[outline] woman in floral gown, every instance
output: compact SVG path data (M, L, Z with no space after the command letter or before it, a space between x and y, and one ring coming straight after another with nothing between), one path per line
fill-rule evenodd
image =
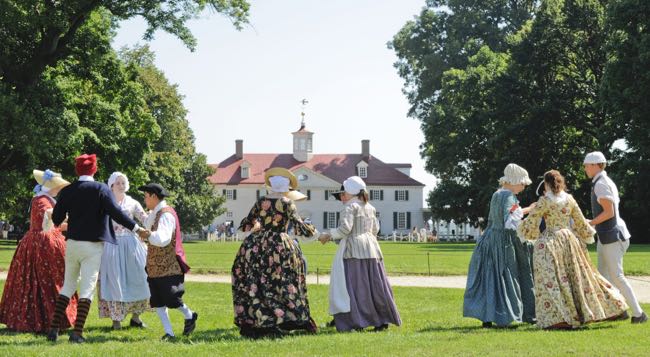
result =
M239 328L242 336L256 338L272 335L280 335L287 331L303 329L313 334L318 330L311 316L308 302L303 260L294 240L286 233L290 222L293 226L294 234L315 239L318 234L313 226L304 223L298 215L294 204L286 195L290 188L297 189L297 181L294 175L286 169L274 168L266 172L266 181L271 190L270 194L260 198L255 204L247 217L242 220L240 229L249 234L244 240L236 256L232 269L232 285L235 323Z
M53 226L51 219L51 212L56 202L54 198L62 188L69 184L61 175L48 170L44 171L34 170L33 174L38 183L31 205L30 228L18 245L9 269L0 306L0 322L6 325L9 330L25 332L46 332L50 327L50 320L54 313L57 297L63 284L65 265L64 259L66 244L60 229ZM63 329L70 327L76 317L77 299L76 294L70 301L59 327ZM61 228L66 228L64 223Z
M519 227L518 234L527 240L535 240L533 260L534 270L537 325L542 328L553 329L568 329L588 323L617 317L625 311L627 306L619 292L594 269L585 245L594 243L595 230L588 224L574 198L564 191L565 187L564 179L558 171L552 170L544 175L546 192ZM539 226L543 217L546 225L544 232L540 234Z

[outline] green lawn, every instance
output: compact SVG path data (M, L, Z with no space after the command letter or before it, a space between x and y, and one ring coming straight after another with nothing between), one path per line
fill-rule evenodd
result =
M429 268L432 275L466 275L467 269L474 244L464 243L404 243L382 242L381 246L385 257L385 266L390 275L429 275ZM187 242L185 246L189 262L193 269L193 273L229 273L235 253L241 243L225 242ZM328 273L337 246L331 243L324 246L316 242L302 245L308 264L309 273ZM650 275L650 245L632 245L625 257L625 272L630 275ZM2 241L0 245L0 271L6 271L11 261L15 247L14 243ZM593 262L596 263L595 245L590 247Z
M186 302L200 314L197 330L190 338L182 338L174 343L165 343L158 340L164 333L155 313L147 313L142 318L150 327L145 331L130 329L114 332L108 328L110 321L97 319L96 305L93 305L87 325L87 344L83 346L70 345L65 335L54 345L47 343L44 336L14 333L0 328L0 356L29 355L87 355L91 356L112 355L156 355L285 356L318 356L361 355L393 356L520 355L528 356L543 355L583 355L640 356L647 355L647 337L650 332L650 324L635 325L625 322L595 324L578 331L543 331L529 325L522 325L507 329L481 329L477 320L462 318L462 289L394 288L397 303L403 322L403 327L392 327L386 332L379 333L367 332L337 333L331 328L324 328L315 336L292 336L279 340L250 341L240 338L233 324L230 286L225 284L189 283L187 287ZM312 285L309 289L313 315L319 326L327 322L327 287ZM170 315L176 332L182 330L181 314L173 310Z

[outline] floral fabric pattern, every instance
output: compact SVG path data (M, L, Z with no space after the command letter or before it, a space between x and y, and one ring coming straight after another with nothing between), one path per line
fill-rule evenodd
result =
M232 269L232 284L235 324L240 327L257 328L269 328L285 323L297 325L308 324L311 320L307 294L304 265L299 248L287 233L288 224L292 224L296 235L311 237L317 232L312 225L303 223L293 202L287 198L275 198L261 197L255 204L247 217L241 221L240 229L247 230L259 221L262 228L245 238L236 256Z
M576 326L617 316L627 309L627 305L619 292L594 268L586 248L586 242L593 242L594 229L588 224L574 198L569 196L567 200L556 202L546 197L540 198L537 205L519 227L518 234L529 240L534 240L533 264L535 284L536 313L538 326L543 328L566 322L572 326ZM542 217L547 228L540 234L539 228Z

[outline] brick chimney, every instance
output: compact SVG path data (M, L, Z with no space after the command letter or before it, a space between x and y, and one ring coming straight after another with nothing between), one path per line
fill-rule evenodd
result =
M367 140L362 140L362 159L367 162L370 160L370 140L365 139Z
M239 139L235 141L236 143L236 150L235 155L238 160L244 159L243 158L243 140Z

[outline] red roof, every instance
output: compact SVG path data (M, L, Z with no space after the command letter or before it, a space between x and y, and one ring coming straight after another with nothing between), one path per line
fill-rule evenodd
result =
M252 184L264 184L264 171L272 167L282 167L294 171L300 168L304 167L340 183L351 176L357 175L357 165L362 159L362 154L315 154L308 162L300 162L294 159L293 154L244 154L242 159L237 159L234 154L222 162L212 166L216 169L216 173L208 178L212 184L227 185ZM371 155L369 160L365 160L368 164L368 177L364 179L367 185L372 186L426 186L388 164ZM240 166L245 161L250 164L249 173L249 178L242 180Z

